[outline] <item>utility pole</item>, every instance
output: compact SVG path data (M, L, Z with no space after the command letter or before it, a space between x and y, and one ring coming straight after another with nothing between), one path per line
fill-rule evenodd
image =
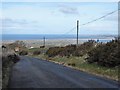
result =
M43 37L43 45L45 48L45 37Z
M79 20L77 20L77 47L78 45L78 38L79 26Z

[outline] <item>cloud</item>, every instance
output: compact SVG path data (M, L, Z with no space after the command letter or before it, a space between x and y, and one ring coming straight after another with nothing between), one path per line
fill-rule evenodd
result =
M18 27L30 26L34 23L37 23L34 21L29 22L26 20L22 19L18 20L14 20L9 18L3 18L5 19L0 19L0 22L2 22L2 27L5 28Z
M23 26L21 25L27 24L26 21L22 20L18 20L6 19L1 19L2 23L2 27L5 28L9 28L19 26Z
M64 6L60 7L59 11L63 13L64 14L79 14L78 10L76 9L78 8L73 7Z
M5 19L0 19L0 23L2 23L2 26L1 24L0 29L3 31L1 32L5 34L8 33L22 33L20 32L25 33L29 33L29 31L34 30L38 30L36 29L40 28L40 25L39 27L36 21L29 21L22 19L18 19L20 20L16 19L4 18Z

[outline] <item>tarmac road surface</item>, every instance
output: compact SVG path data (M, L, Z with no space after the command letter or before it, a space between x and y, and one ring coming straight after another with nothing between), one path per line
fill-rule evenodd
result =
M11 75L9 84L9 88L118 88L118 83L115 81L104 78L90 74L88 74L88 73L73 69L69 67L66 67L62 65L56 64L52 62L46 61L48 60L43 60L35 58L25 56L21 56L21 60L17 63L15 65L13 68Z

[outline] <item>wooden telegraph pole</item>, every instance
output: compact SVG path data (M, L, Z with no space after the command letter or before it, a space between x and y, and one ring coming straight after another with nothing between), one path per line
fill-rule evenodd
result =
M79 26L79 20L77 20L77 47L78 45L78 38Z
M45 37L43 37L43 45L45 48Z

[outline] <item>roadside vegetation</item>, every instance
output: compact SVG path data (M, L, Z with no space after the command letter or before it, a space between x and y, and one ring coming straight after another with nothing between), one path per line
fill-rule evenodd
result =
M26 50L25 45L24 43L20 41L16 41L16 42L10 44L2 45L2 47L0 49L2 49L2 52L0 56L2 60L2 87L3 89L8 88L9 79L12 69L12 68L16 62L17 63L20 59L19 56L18 56L16 51L15 53L15 47L20 47L23 51L25 48Z
M118 40L113 40L105 44L98 45L97 47L93 49L89 52L88 51L88 56L89 56L87 60L88 63L96 63L98 65L107 67L111 68L112 67L118 67L120 64L120 48L119 50L120 44L120 39Z
M39 48L28 50L31 51L31 56L44 59L47 60L59 63L59 64L63 64L63 65L67 66L84 71L86 71L86 72L101 76L104 76L111 79L118 80L118 69L120 66L120 62L119 58L120 58L119 52L120 54L120 49L117 48L120 46L120 39L116 39L106 43L98 43L93 40L89 40L89 41L82 44L78 46L74 45L68 45L64 47L51 47L47 49L46 48L40 49ZM40 53L38 54L34 54L35 50L37 52L39 49Z
M6 55L2 55L2 88L7 88L8 86L9 78L11 71L12 67L14 64L15 63L19 61L21 59L15 54L11 54L13 53Z

